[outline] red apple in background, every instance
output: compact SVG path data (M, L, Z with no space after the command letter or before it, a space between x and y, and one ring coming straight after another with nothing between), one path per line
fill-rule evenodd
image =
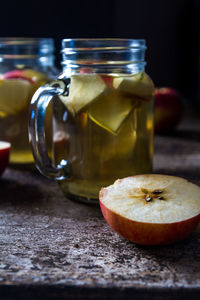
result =
M183 109L182 100L180 93L172 88L168 87L164 87L160 88L156 88L155 93L155 133L161 133L170 131L174 129L179 123L181 119Z
M147 174L143 175L139 175L117 180L113 185L101 189L99 195L100 205L103 216L112 229L125 238L140 245L165 245L180 241L189 236L196 228L200 221L200 187L182 178L172 176L153 174Z
M0 176L3 173L7 166L9 161L9 156L11 145L10 143L2 141L0 141Z

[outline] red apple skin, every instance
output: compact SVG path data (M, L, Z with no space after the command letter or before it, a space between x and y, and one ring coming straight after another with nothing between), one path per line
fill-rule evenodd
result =
M101 77L104 81L108 87L113 89L113 77L112 77L108 75L100 75Z
M113 77L109 76L110 75L101 74L99 75L108 87L113 89ZM88 74L92 73L92 72L91 68L83 67L80 70L80 74Z
M197 215L189 219L183 221L171 223L149 223L134 221L126 218L112 211L105 206L101 201L103 193L103 188L99 192L100 206L101 210L104 217L106 221L114 231L115 231L121 236L137 244L148 246L166 245L174 243L182 240L186 238L195 230L198 225L200 221L200 214Z
M6 148L0 149L0 177L8 165L9 161L10 147Z
M161 133L170 131L174 129L179 123L181 119L183 110L182 100L181 96L178 91L177 91L172 88L166 87L162 87L164 88L156 88L155 93L155 133Z
M22 70L14 70L9 72L8 72L4 74L4 79L21 79L29 81L32 84L36 83L35 82L33 79L25 75L27 74Z
M88 74L92 73L92 72L91 68L86 67L82 67L80 70L80 74Z

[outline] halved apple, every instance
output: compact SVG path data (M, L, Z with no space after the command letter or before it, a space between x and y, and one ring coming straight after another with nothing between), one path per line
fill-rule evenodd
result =
M0 141L0 175L2 175L2 174L6 168L8 164L9 160L9 157L11 145L9 142Z
M195 229L200 221L200 187L182 178L178 177L163 175L149 174L147 175L139 175L116 180L114 184L100 190L99 197L101 210L106 221L118 234L131 241L143 245L161 245L170 244L184 239L190 235Z

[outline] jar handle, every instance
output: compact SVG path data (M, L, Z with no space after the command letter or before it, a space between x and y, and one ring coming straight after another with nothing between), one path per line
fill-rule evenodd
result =
M51 82L39 88L35 93L32 98L30 107L29 118L29 140L31 144L33 155L35 160L36 166L40 172L46 176L54 179L59 180L67 179L71 177L70 165L69 161L62 159L58 165L54 167L48 155L45 138L45 115L48 105L55 95L62 95L67 96L69 91L68 87L70 83L70 79L59 79Z

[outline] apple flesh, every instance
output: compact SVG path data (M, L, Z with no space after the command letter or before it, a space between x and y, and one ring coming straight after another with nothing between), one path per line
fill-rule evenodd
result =
M141 72L143 73L139 73L132 76L123 76L114 78L113 85L115 89L117 89L122 92L127 93L134 96L140 97L142 101L151 101L154 95L155 90L153 82L149 76L145 73Z
M103 216L112 229L125 238L140 245L165 245L177 242L182 240L189 236L196 228L200 220L200 188L184 179L178 177L162 175L152 175L140 175L118 180L111 186L101 189L99 195L100 205ZM152 198L150 202L146 201L148 197ZM153 194L156 190L159 194Z
M182 100L181 96L178 91L168 87L164 87L162 88L156 88L155 93L155 132L157 133L161 133L170 131L174 129L179 123L181 119L183 109Z
M108 89L106 83L102 80L100 76L96 75L86 74L84 75L75 75L71 77L71 82L69 88L69 95L67 96L60 96L60 99L67 108L72 115L74 116L78 114L85 106L89 105L92 101L96 101L100 95L104 94L106 93Z
M9 156L10 152L11 144L7 142L1 141L0 142L0 175L2 175L2 174L6 168L8 164L9 160Z
M26 69L22 70L13 70L2 75L0 79L0 110L6 114L16 114L26 108L29 102L30 98L38 87L44 83L48 80L47 76L44 74L31 69Z

